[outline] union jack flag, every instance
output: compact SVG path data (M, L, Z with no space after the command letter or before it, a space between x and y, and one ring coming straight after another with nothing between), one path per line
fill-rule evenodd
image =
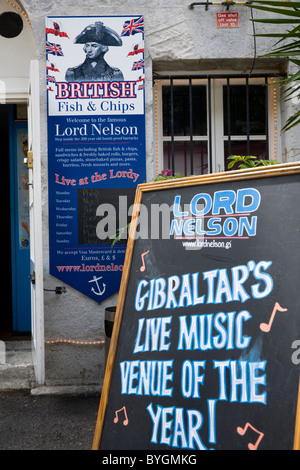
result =
M133 71L137 70L142 69L144 70L145 64L145 60L143 59L133 63L132 70Z
M123 29L121 36L129 36L134 35L140 33L144 33L144 16L142 16L137 19L132 19L124 22Z
M64 55L62 50L62 46L58 44L52 43L48 41L46 41L46 53L48 54L52 54L58 56L62 56Z
M56 81L55 77L51 76L47 74L46 77L47 81L49 81L56 82Z

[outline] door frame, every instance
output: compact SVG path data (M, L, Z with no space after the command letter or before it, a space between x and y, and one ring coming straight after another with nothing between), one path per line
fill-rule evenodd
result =
M32 352L35 375L37 385L43 385L45 382L45 361L44 338L44 309L43 264L42 216L42 199L40 137L40 103L39 70L39 63L36 59L30 61L30 75L29 80L25 78L19 79L16 87L13 78L11 83L6 79L4 91L0 90L0 101L9 104L26 103L28 110L28 148L34 155L32 168L28 168L29 186L30 216L30 268L31 278L35 277L34 282L31 282L31 323L32 345Z
M42 209L41 159L40 146L40 109L39 64L38 60L31 60L30 65L30 75L28 95L28 152L32 152L27 159L29 182L30 231L30 266L31 284L32 352L37 385L43 385L45 381L45 359L44 336L44 305L43 270Z

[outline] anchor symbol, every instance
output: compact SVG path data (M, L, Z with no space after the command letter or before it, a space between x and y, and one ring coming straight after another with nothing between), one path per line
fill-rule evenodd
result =
M88 281L91 282L95 282L97 286L98 290L97 292L92 286L91 291L96 295L103 295L105 291L106 287L106 285L103 281L103 290L101 291L98 281L103 278L102 277L102 276L97 278L95 275L92 280Z

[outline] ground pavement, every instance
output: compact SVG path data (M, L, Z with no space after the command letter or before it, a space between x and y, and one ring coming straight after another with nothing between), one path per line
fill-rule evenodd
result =
M0 391L0 450L91 450L100 399L100 395L80 396L54 395L32 395L30 390L14 390L10 391Z

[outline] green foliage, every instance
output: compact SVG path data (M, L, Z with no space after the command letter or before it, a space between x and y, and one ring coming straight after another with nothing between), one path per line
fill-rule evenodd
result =
M131 223L130 221L126 226L121 228L117 229L115 234L111 237L108 239L112 240L111 248L113 248L116 243L120 241L121 241L123 234L126 232L127 235L127 230L129 230Z
M171 170L167 169L163 170L162 170L160 174L156 176L153 180L154 182L163 181L176 178L180 178L184 177L183 175L179 173L175 173L173 174Z
M273 160L269 160L257 159L257 157L252 155L248 156L232 155L227 158L232 161L228 164L228 169L230 169L236 164L237 164L239 169L243 169L252 168L260 166L266 166L273 165L277 164L277 161Z
M300 104L300 62L299 58L300 54L300 1L294 1L282 0L278 1L258 0L253 0L249 6L253 9L270 13L275 16L271 18L256 19L252 19L253 22L277 25L287 25L288 29L284 32L278 32L277 28L272 32L268 34L260 34L254 35L260 37L269 37L278 39L274 45L274 49L269 53L264 55L264 57L281 57L293 63L296 67L296 71L280 81L287 86L283 97L287 100L292 98L296 98ZM300 110L289 117L282 130L288 130L300 123Z

